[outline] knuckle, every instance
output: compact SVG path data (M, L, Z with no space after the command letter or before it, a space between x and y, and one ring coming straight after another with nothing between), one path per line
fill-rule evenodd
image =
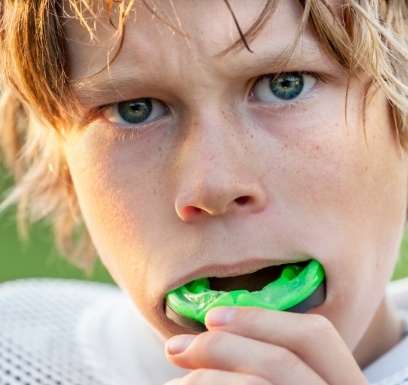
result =
M223 346L225 342L226 337L226 333L222 331L214 330L216 331L207 332L200 334L197 338L200 348L202 359L207 366L212 366L216 365L219 359L219 355L224 351Z
M286 372L290 372L296 368L299 363L299 358L293 353L289 350L282 348L281 348L273 364L274 366L280 369L280 371ZM270 363L269 361L269 366L271 367Z
M298 330L296 334L292 336L292 341L294 345L301 346L307 346L314 343L316 336L319 336L320 339L324 339L329 338L334 335L335 328L329 320L325 317L321 315L317 314L310 314L305 318L303 319L303 323L302 328Z
M335 330L334 327L330 321L325 317L321 315L317 314L311 314L308 318L308 324L309 322L307 329L312 333L322 333L326 334L327 333L331 333Z

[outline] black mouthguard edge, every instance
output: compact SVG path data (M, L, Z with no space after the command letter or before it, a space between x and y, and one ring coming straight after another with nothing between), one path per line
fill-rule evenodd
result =
M326 297L326 286L324 280L313 293L307 298L305 300L294 306L284 311L287 311L297 313L304 313L311 309L316 307L322 304ZM203 332L208 330L205 325L199 321L186 317L178 313L173 309L166 302L165 308L165 312L167 317L174 322L180 326L187 328L193 331L199 332Z

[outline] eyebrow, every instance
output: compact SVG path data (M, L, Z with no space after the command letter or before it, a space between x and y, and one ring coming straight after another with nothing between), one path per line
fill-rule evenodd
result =
M260 52L257 56L252 58L249 55L248 64L248 71L256 70L263 72L262 71L263 68L268 68L271 73L276 73L297 70L303 70L319 61L323 60L325 56L320 48L316 43L312 46L302 46L302 49L288 47L271 55L270 52Z
M132 61L132 65L114 66L117 68L107 68L88 77L83 80L73 81L71 85L75 95L80 103L85 106L105 104L107 99L118 100L128 100L135 89L148 89L152 86L158 83L160 79L156 77L152 80L151 75L148 81L149 75L150 74ZM274 48L272 52L267 50L263 52L258 52L255 48L255 53L250 53L244 50L239 53L228 53L224 56L220 57L214 56L220 61L227 60L234 55L246 55L244 68L241 61L238 56L231 65L231 69L228 73L235 74L239 71L240 76L252 76L256 73L260 76L267 73L277 73L286 71L305 70L310 69L316 62L324 60L327 56L323 54L321 47L313 40L305 37L301 39L301 44L296 44L292 50L292 45L286 45L284 49ZM150 97L147 93L145 97Z
M118 71L112 71L104 70L88 77L84 80L71 82L71 86L73 91L80 103L86 106L90 104L101 104L106 103L107 95L114 99L125 97L126 99L126 91L131 85L132 89L146 87L146 83L142 79L145 77L142 72L136 70L134 66L130 67L123 67ZM131 74L129 77L129 70Z

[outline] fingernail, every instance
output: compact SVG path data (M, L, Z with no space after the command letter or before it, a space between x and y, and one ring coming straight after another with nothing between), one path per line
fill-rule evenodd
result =
M206 325L214 327L217 327L222 326L226 324L231 320L233 316L236 311L236 309L232 307L218 307L213 309L207 313L205 321Z
M166 345L166 349L169 354L172 355L178 354L184 351L191 343L194 340L195 336L191 335L179 335L171 338L167 341Z

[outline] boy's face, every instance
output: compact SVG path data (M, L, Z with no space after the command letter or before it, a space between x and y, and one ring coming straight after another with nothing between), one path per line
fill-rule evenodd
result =
M106 68L108 50L112 48L113 32L103 10L98 17L96 39L90 40L88 30L77 21L71 19L66 26L70 59L69 69L75 91L88 124L68 135L65 146L66 156L86 223L102 259L118 283L131 297L150 322L166 337L182 329L165 318L164 297L169 290L200 277L222 277L242 275L273 265L315 258L323 264L327 277L327 297L325 303L312 311L325 315L332 321L351 348L356 345L380 302L385 284L392 272L405 219L407 174L406 158L393 127L390 108L381 92L371 93L363 115L364 80L351 80L319 47L310 29L303 35L278 82L265 75L276 73L283 54L296 33L300 15L297 1L279 1L277 9L250 46L253 54L244 48L218 55L240 38L224 1L160 1L159 17L155 17L138 2L127 18L124 41L118 57ZM242 30L247 31L261 11L264 1L231 1ZM112 104L107 109L97 107Z

